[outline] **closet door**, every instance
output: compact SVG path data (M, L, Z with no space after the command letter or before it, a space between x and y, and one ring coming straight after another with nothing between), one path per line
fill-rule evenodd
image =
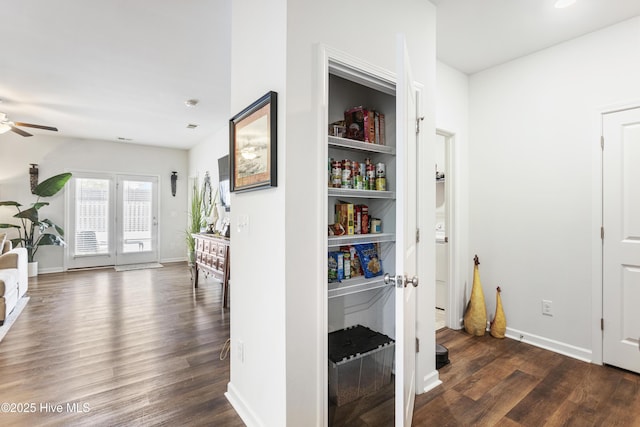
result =
M603 152L603 225L604 229L603 252L603 362L631 371L640 373L640 312L637 307L640 300L640 170L638 166L640 159L640 107L620 112L605 114L603 118L604 147Z
M398 80L396 90L396 102L397 124L396 132L397 148L397 172L396 176L397 208L396 244L398 248L396 255L396 275L395 279L396 291L396 411L396 426L411 426L416 390L416 300L418 282L417 273L417 164L418 155L417 91L413 83L404 37L399 35L397 41L397 68Z

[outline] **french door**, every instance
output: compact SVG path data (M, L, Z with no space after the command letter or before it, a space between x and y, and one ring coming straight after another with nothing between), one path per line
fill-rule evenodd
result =
M69 185L68 209L69 215L67 227L66 269L153 262L158 262L158 206L157 195L158 177L148 176L104 174L80 172L74 173Z

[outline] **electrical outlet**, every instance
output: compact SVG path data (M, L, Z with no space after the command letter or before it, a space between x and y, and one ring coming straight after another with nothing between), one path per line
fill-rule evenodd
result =
M552 307L552 301L548 300L542 300L542 314L545 315L549 316L553 316Z

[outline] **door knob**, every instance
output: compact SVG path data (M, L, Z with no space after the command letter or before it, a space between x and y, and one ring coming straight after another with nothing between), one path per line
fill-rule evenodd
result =
M395 286L400 288L403 287L403 278L402 276L398 276L396 277L392 276L388 273L387 272L384 276L384 282L385 284L389 284L393 283Z
M415 287L417 287L419 282L417 276L413 276L413 278L409 279L408 280L405 276L405 286L409 284L411 284Z

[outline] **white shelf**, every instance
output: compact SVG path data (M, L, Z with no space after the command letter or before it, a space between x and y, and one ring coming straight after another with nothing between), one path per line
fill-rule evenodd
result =
M351 189L337 188L330 187L328 190L328 197L348 197L355 198L378 199L395 199L396 195L395 191L387 191L367 190Z
M391 284L385 284L384 281L383 276L379 276L371 279L365 279L363 275L357 278L344 280L341 282L328 283L328 297L333 298L371 290L385 287L394 286Z
M395 148L391 146L374 144L340 137L328 136L328 143L329 147L348 149L358 151L362 151L395 155Z
M374 243L395 242L395 233L367 233L369 234L364 234L336 236L328 236L328 247L334 247L344 246L365 243Z

